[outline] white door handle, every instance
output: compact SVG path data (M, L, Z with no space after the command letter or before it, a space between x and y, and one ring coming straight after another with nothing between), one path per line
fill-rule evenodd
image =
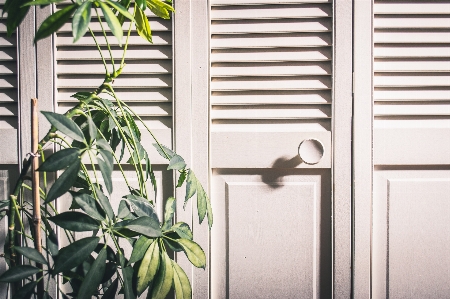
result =
M303 162L304 162L311 165L319 163L322 158L324 154L324 147L322 143L318 140L316 139L304 139L300 144L298 149L298 153Z

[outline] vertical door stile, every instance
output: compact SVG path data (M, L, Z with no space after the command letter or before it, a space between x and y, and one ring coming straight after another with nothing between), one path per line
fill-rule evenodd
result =
M332 180L333 186L333 294L335 299L343 298L350 298L351 292L351 216L352 192L352 172L351 168L352 150L351 136L352 132L352 61L353 57L352 40L352 0L344 1L334 0L334 27L333 80L333 127L332 131L333 149Z
M353 36L354 65L353 130L353 245L353 298L371 298L371 257L372 179L373 166L372 157L372 125L373 121L372 108L372 31L372 0L354 1L354 21Z

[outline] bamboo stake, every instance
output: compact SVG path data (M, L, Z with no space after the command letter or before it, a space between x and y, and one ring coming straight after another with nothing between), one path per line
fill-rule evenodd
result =
M34 241L35 245L35 249L42 254L41 233L41 218L39 184L39 173L37 169L39 165L38 152L39 135L38 126L38 118L37 99L33 98L31 101L31 107L32 117L31 115L32 125L31 127L32 131L31 143L32 158L32 183L33 205L33 221L35 233L35 237ZM42 278L42 271L36 274L36 279L39 280L37 288L38 297L41 298L44 292L44 282ZM42 264L37 263L36 266L42 270L43 268Z

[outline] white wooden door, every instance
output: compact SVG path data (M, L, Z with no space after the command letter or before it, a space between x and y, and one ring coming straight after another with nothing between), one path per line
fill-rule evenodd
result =
M374 132L366 131L367 137L372 135L373 145L372 167L365 161L355 159L356 171L373 177L372 198L363 196L362 188L371 187L367 184L354 186L360 196L355 196L355 213L361 217L355 221L356 240L355 294L362 298L448 298L450 291L448 283L450 276L450 261L448 254L450 247L450 104L450 33L450 1L374 1L372 8L366 9L372 4L367 0L365 16L373 22L372 56L365 60L373 69L361 73L374 88L364 93L358 88L354 99L365 101L370 109L355 109L355 114L369 118ZM360 145L364 137L355 135L355 146ZM363 52L357 58L362 60ZM362 125L362 118L357 119ZM357 68L355 78L359 75Z

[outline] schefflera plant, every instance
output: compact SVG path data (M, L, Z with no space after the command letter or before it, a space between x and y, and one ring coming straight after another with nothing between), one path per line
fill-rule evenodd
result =
M118 97L114 89L114 80L119 77L125 65L125 55L133 25L141 37L151 42L151 28L145 12L149 10L158 16L167 19L173 10L171 1L149 0L74 0L53 13L40 26L35 37L36 41L54 33L66 23L71 21L74 42L89 32L98 48L105 70L105 80L92 92L80 91L71 96L78 100L77 104L65 113L42 112L52 127L39 144L39 153L42 163L38 169L43 179L43 185L40 189L42 222L41 226L43 249L40 253L34 246L36 235L33 228L30 235L24 224L26 219L32 229L34 224L31 204L23 198L23 189L30 189L27 173L33 157L24 160L22 171L15 188L9 198L0 202L1 209L8 207L7 212L9 227L4 256L9 269L0 276L0 282L11 283L14 298L50 298L52 281L59 277L61 283L70 284L72 292L65 294L57 284L61 298L115 298L119 292L127 299L135 299L147 290L147 298L165 298L172 288L178 298L192 298L192 289L188 277L182 268L169 256L168 252L184 252L193 266L205 269L206 259L204 251L193 239L192 231L186 222L174 222L177 198L169 197L166 201L163 215L157 215L147 184L152 184L156 198L156 182L149 156L142 144L142 136L137 123L141 123L155 140L154 146L160 155L168 161L168 170L175 170L178 174L177 188L186 187L185 205L196 193L199 222L207 218L209 227L214 223L209 197L192 170L188 168L183 158L172 150L158 142L144 121L123 101ZM48 6L62 0L38 0L34 1L6 0L3 13L7 13L7 28L9 35L16 29L33 5ZM118 207L113 207L109 199L115 187L111 178L114 169L121 172L128 189L128 194L124 194ZM122 27L126 18L130 21L123 46L123 54L119 67L114 62L106 28L108 27L120 44L124 36ZM93 17L92 11L96 16L110 57L104 57L96 36L89 26ZM70 192L72 202L69 211L58 212L55 203L70 197L60 197ZM131 164L137 176L137 185L130 184L122 164ZM56 228L65 236L69 245L60 249ZM50 188L47 184L47 173L60 173ZM121 245L128 241L133 249L130 256L126 254ZM53 144L56 152L45 158L44 150ZM89 237L75 237L75 232L91 232Z

